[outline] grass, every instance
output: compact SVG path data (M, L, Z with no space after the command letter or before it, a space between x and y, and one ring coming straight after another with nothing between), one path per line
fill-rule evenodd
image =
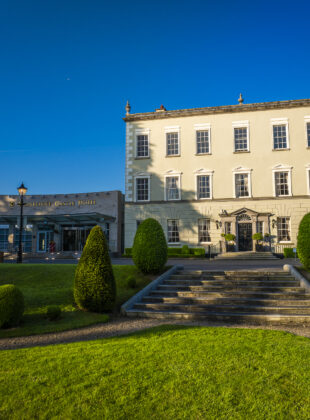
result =
M6 330L4 329L0 330L0 337L8 337L37 334L67 330L108 321L108 315L80 311L75 308L73 296L73 284L76 265L58 264L28 264L22 265L0 264L0 285L7 284L14 284L21 290L24 295L25 301L25 309L23 321L20 327ZM113 266L117 288L117 295L116 310L134 294L148 283L152 277L143 275L133 266ZM62 316L60 320L50 321L45 318L46 308L50 305L60 305L62 312ZM132 289L126 287L126 278L130 275L135 276L137 281L137 289Z
M0 377L0 417L14 419L52 418L111 419L310 419L310 339L278 331L196 327L163 326L126 336L95 341L1 352Z

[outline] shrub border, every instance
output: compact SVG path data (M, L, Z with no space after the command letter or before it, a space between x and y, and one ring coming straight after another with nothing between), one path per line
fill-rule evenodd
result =
M157 288L163 281L167 279L173 274L177 271L183 269L184 267L179 265L175 265L168 270L155 279L144 288L137 293L121 306L121 310L120 311L122 315L127 315L127 310L128 310L132 309L135 304L141 301L143 297L149 294L152 290Z

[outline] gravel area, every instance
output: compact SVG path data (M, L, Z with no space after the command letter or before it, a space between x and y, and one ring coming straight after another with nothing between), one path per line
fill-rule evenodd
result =
M296 335L310 337L310 326L269 326L241 324L235 324L205 321L164 320L148 319L139 318L135 319L124 317L111 318L110 322L73 330L56 333L52 333L22 337L6 338L0 340L0 350L7 350L67 343L79 342L124 335L137 331L161 325L175 325L198 326L210 326L234 328L244 328L259 329L278 330L290 332Z

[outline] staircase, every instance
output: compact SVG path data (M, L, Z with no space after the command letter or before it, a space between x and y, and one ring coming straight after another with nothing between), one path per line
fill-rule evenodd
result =
M219 272L179 270L152 290L131 308L126 311L126 315L132 317L145 317L169 319L174 318L193 320L207 320L240 323L271 324L294 324L301 325L310 323L310 295L290 273L275 271L223 271Z
M270 252L262 252L246 251L244 252L228 252L220 254L215 257L215 259L222 260L272 260L276 260L279 258Z

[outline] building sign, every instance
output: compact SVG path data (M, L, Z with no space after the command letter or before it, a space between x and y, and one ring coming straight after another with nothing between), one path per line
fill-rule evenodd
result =
M84 206L89 206L96 205L96 201L94 200L89 200L85 199L87 200L81 200L61 201L57 201L53 202L49 201L35 201L25 202L24 205L26 207L61 207L66 206L64 207L70 206L68 207L77 206L79 207ZM17 202L11 201L9 205L10 208L14 208L15 206L20 204L20 202Z

